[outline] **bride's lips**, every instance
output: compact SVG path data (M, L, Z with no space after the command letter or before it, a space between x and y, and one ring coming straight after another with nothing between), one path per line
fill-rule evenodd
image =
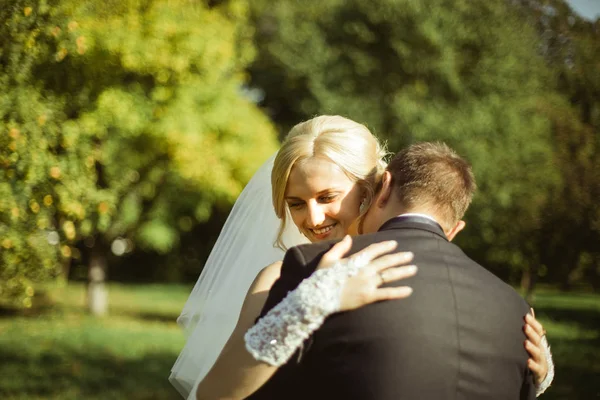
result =
M308 229L311 233L313 237L319 240L323 240L330 236L333 231L333 229L338 225L335 223L330 225L323 227L311 229L311 228Z

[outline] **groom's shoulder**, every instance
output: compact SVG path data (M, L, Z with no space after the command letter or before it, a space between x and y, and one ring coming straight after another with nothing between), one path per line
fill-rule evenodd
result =
M459 256L461 265L465 267L462 272L469 275L469 280L472 284L481 286L481 289L489 293L493 293L497 300L505 306L512 302L514 306L527 311L530 306L527 302L515 288L495 274L487 267L474 260L466 254L457 246L453 246L456 250L455 255Z
M291 258L304 265L316 265L323 255L342 239L335 239L333 240L328 240L316 243L309 243L296 246L289 249L286 254L286 258ZM353 254L361 250L371 244L394 238L394 234L389 232L377 232L368 234L352 236L352 246L347 255Z
M337 243L342 239L336 239L334 240L329 240L321 242L304 244L292 247L288 249L284 258L284 264L287 260L288 263L293 262L303 265L307 265L316 260L318 260Z

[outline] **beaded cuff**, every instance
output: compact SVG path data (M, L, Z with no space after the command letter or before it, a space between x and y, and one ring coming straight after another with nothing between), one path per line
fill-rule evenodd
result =
M550 386L553 380L554 376L554 365L550 348L545 335L544 335L541 341L545 355L548 365L548 371L546 376L542 382L538 386L536 383L536 397L538 397L546 391Z
M365 258L360 256L349 260L340 261L332 267L315 271L311 276L302 281L296 289L288 293L286 297L246 332L244 337L247 350L255 359L277 367L286 363L289 359L310 335L321 326L327 316L339 311L343 287L348 277L356 274L363 267L368 264Z

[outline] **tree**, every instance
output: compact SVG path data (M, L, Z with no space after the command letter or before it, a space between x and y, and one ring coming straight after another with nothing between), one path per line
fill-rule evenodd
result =
M541 212L559 181L553 158L550 123L540 108L544 101L556 95L552 85L552 75L537 52L537 37L535 32L510 4L504 2L435 0L426 2L391 0L377 2L326 0L309 4L281 0L278 4L255 3L254 16L257 31L259 55L251 68L252 84L265 92L264 104L279 125L286 127L315 114L338 113L365 123L395 151L411 142L427 140L444 140L472 162L479 185L479 190L467 217L468 229L457 238L471 255L507 279L515 279L523 268L541 263L536 240L542 221Z
M561 185L554 192L544 211L545 216L539 245L543 266L541 274L551 281L558 282L566 289L573 283L585 277L596 288L600 287L600 254L598 247L600 240L600 206L597 201L600 194L600 161L596 155L600 147L600 77L597 72L600 61L600 39L599 20L593 22L585 20L573 13L563 0L521 0L520 5L524 14L536 28L540 39L540 48L548 66L554 71L556 79L555 84L562 96L560 100L544 102L542 109L552 124L553 144L556 164L561 175Z
M42 28L55 18L59 20L63 17L50 12L53 3L47 4L42 12L36 13L28 2L13 2L0 10L0 50L0 114L1 118L0 153L0 234L2 238L2 250L0 254L0 295L1 305L15 307L30 307L34 289L34 283L56 276L60 270L59 234L52 228L56 223L54 209L53 183L60 172L54 167L56 159L55 142L59 128L54 119L48 117L60 114L60 106L51 100L43 98L36 86L31 84L30 74L37 57L51 57L44 45L39 45Z
M90 306L98 313L105 312L103 288L106 265L105 256L111 247L117 255L129 251L133 245L164 253L177 247L180 235L209 218L214 207L225 208L232 203L254 171L276 148L276 136L268 120L245 94L243 69L253 56L244 2L233 0L213 5L205 2L132 0L121 2L62 2L58 4L16 2L11 15L22 23L12 39L19 37L24 44L33 36L31 47L14 45L8 59L23 77L19 84L13 83L15 71L4 72L6 105L2 120L5 125L14 124L28 140L38 140L41 148L31 159L44 158L39 180L45 184L45 193L28 183L28 190L38 196L51 195L51 220L46 229L59 234L62 258L77 257L76 243L84 242L90 249L90 290ZM40 100L42 113L32 113L27 108L22 91ZM19 169L30 171L35 164L19 154L17 149ZM14 59L27 56L32 63L23 69ZM29 126L39 122L43 118L37 137ZM24 264L22 270L39 270L35 264ZM15 225L7 224L7 230L14 231ZM23 252L33 252L30 245ZM4 271L10 264L3 262Z

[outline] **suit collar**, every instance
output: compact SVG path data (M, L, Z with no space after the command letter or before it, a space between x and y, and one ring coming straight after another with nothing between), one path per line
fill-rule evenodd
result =
M379 229L379 231L398 229L418 229L428 231L438 235L448 242L448 240L441 226L435 221L429 218L412 214L414 215L403 215L395 217L385 222Z

